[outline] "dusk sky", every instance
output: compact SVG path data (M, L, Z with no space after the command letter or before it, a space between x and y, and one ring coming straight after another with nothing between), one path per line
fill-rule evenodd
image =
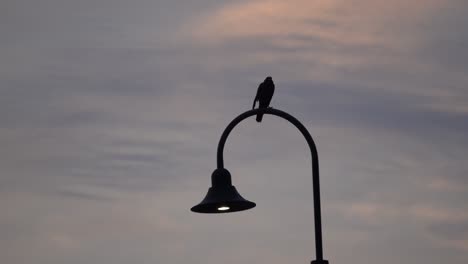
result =
M192 213L189 208L201 201L210 185L210 176L216 166L216 147L224 127L239 114L250 109L259 84L270 74L277 86L271 105L295 116L308 128L317 144L320 162L324 256L331 264L394 263L423 264L467 264L468 253L468 0L277 0L229 1L202 0L190 1L168 0L5 0L0 3L0 263L5 264L167 264L308 263L315 258L310 154L303 136L290 123L268 114L260 124L250 117L234 129L225 146L225 167L231 172L234 185L245 198L258 203L254 209L232 214L207 215Z

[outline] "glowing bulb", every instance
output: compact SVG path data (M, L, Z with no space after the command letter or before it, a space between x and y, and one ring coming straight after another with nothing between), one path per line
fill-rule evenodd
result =
M222 206L218 208L218 211L225 211L230 209L230 207L226 206Z

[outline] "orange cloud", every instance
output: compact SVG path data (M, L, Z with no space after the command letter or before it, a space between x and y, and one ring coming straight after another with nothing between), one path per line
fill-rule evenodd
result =
M312 36L322 39L340 43L359 44L369 44L378 43L383 44L390 40L388 34L390 29L397 26L403 20L415 20L438 8L444 2L435 0L425 1L370 1L366 0L349 2L338 0L318 1L296 0L286 2L277 0L272 1L258 0L229 5L201 17L194 25L190 25L190 31L199 41L214 42L228 41L236 38L269 36L273 37L284 36ZM300 40L293 41L282 41L287 45L303 45Z

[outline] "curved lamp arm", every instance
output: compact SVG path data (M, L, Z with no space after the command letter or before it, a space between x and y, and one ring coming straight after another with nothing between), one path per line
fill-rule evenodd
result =
M224 146L228 136L235 126L248 117L261 113L273 115L281 117L293 124L302 134L305 138L310 148L312 159L312 171L313 189L314 211L316 256L317 260L311 262L313 263L320 264L329 263L323 259L322 237L321 218L320 193L319 178L319 168L317 148L309 132L296 118L285 112L272 108L261 108L247 111L235 118L225 129L219 141L217 152L217 169L223 169L224 167L223 154Z

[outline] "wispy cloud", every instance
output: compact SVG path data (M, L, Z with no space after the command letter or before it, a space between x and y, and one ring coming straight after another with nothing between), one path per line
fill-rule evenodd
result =
M310 157L301 135L285 122L269 115L260 125L250 119L236 128L226 144L225 162L240 193L258 203L254 211L218 216L194 215L187 209L202 198L215 165L216 145L223 128L237 114L249 108L259 82L267 75L272 75L277 87L272 106L293 113L310 129L319 148L321 173L325 252L331 262L428 263L465 263L467 258L467 182L468 80L466 57L468 7L464 1L338 1L210 1L91 1L22 0L0 5L6 15L0 17L0 84L0 209L0 254L6 264L38 262L49 263L184 263L188 260L201 263L236 263L240 261L281 263L309 261L313 252Z

